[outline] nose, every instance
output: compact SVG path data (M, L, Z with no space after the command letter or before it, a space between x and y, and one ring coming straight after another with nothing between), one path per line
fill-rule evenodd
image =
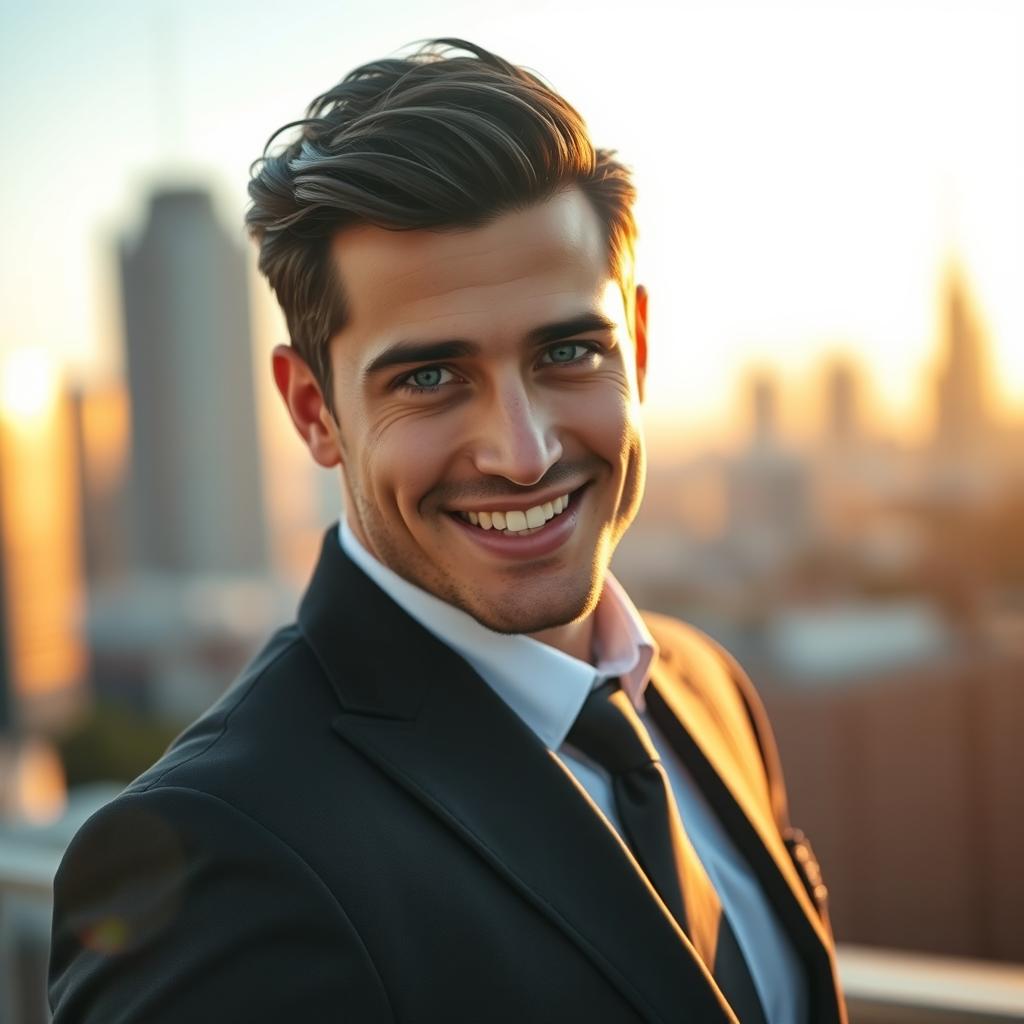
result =
M562 456L563 452L555 430L554 418L536 398L532 399L521 379L504 383L481 401L477 441L473 448L472 456L477 471L485 475L501 476L518 485L525 486L535 485Z

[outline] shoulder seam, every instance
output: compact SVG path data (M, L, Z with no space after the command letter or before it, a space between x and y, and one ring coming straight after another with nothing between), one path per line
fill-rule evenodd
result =
M129 787L128 793L145 793L161 783L166 776L183 767L192 760L208 752L225 734L229 721L234 713L248 698L257 684L275 664L298 644L306 642L304 636L298 636L287 644L248 684L246 691L225 716L220 729L209 741L206 745L183 760L168 766L159 775L144 786L136 788Z

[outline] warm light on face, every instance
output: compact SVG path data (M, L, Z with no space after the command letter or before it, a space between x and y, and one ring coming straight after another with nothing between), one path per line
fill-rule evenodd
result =
M55 406L58 388L58 372L52 356L40 347L16 349L0 356L0 416L19 426L27 426L44 419L50 414Z
M643 482L643 450L639 422L639 385L644 359L629 332L620 286L609 277L604 237L598 219L581 191L571 188L480 227L457 231L392 231L363 225L339 235L334 251L351 314L333 349L349 525L367 550L399 575L501 633L536 633L580 622L595 605L614 546L636 513ZM554 519L554 501L571 497L567 515Z

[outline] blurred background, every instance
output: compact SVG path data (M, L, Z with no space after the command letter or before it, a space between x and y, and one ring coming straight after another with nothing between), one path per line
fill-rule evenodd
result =
M1024 6L1014 2L536 3L273 4L225 0L2 3L0 7L0 130L7 141L0 201L0 1023L46 1021L43 994L51 874L77 825L161 753L180 728L212 703L275 626L291 619L325 529L340 514L339 481L310 460L272 387L269 351L288 335L241 228L249 166L270 133L353 67L431 35L462 35L536 70L585 113L595 140L633 166L640 190L640 278L651 289L651 364L646 415L652 463L645 508L617 554L614 568L638 604L692 621L726 644L752 674L776 725L795 821L811 836L830 887L833 919L857 1021L1024 1019L1024 771Z

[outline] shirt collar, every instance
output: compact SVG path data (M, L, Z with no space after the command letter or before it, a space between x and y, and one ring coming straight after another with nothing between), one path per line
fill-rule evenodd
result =
M559 749L591 690L607 678L620 677L622 688L638 711L642 711L649 669L658 647L621 585L608 573L595 613L594 647L596 665L591 665L528 636L499 634L478 623L473 617L411 583L381 563L363 547L342 516L339 525L339 541L346 554L411 617L466 660L551 751Z

